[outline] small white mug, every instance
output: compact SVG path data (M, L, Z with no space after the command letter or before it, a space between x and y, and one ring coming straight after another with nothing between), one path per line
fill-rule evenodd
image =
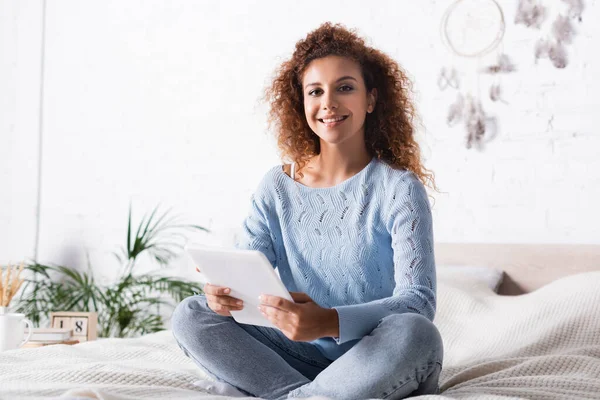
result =
M5 314L0 314L0 351L10 350L19 348L29 341L30 337L31 337L33 324L29 319L26 319L24 314L16 313L7 313ZM23 341L24 330L23 323L27 326L28 330L27 336Z

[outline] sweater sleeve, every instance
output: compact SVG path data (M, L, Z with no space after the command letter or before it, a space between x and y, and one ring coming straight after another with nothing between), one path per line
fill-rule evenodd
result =
M270 206L268 188L268 174L263 179L251 197L251 202L249 211L242 225L242 231L235 243L235 248L261 251L267 258L273 267L276 268L276 256L269 226L269 214L271 210Z
M364 337L377 327L381 319L391 314L418 313L433 321L436 307L436 278L433 245L432 217L426 192L424 186L412 173L408 183L408 188L389 199L389 212L386 227L391 236L391 244L393 251L395 286L392 296L361 304L334 307L338 313L339 321L339 337L334 339L339 344Z

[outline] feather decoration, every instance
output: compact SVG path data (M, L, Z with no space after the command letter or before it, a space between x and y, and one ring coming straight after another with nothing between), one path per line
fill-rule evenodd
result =
M518 6L515 18L515 24L523 24L528 27L532 27L538 29L540 28L546 17L546 8L539 4L534 0L520 0Z
M566 50L564 46L559 42L551 41L547 39L541 39L536 43L535 50L535 56L536 64L538 59L543 58L549 58L553 65L557 68L561 69L566 67L568 63L568 59Z
M575 34L575 29L568 17L561 15L559 15L552 25L552 33L557 42L570 44Z
M474 146L481 148L483 143L483 139L486 131L485 114L480 102L475 100L469 96L467 103L465 124L467 131L466 147L469 149Z
M569 16L572 18L576 18L580 23L582 19L582 14L584 7L583 0L563 0L569 7Z
M457 124L462 118L464 106L464 100L463 96L459 93L454 103L450 105L447 116L447 124L451 127Z
M498 57L497 64L486 67L481 72L492 74L503 73L510 73L516 71L516 66L512 62L509 57L505 54L500 54Z
M501 87L498 85L492 85L490 88L490 99L495 102L501 99Z

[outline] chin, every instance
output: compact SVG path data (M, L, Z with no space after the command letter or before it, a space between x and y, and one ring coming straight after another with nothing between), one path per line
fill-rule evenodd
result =
M321 140L322 141L326 142L329 144L339 144L349 139L349 136L343 133L336 134L331 132L326 132L324 133L322 132L318 134L318 135Z

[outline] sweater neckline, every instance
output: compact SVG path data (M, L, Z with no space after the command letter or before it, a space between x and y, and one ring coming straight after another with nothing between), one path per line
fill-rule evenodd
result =
M303 190L308 191L326 191L340 189L340 188L349 184L363 175L369 170L372 165L376 162L377 158L374 156L368 164L361 170L354 175L339 183L333 186L325 187L313 187L307 186L293 179L284 172L282 168L278 168L280 174L281 174L288 180L292 183Z

